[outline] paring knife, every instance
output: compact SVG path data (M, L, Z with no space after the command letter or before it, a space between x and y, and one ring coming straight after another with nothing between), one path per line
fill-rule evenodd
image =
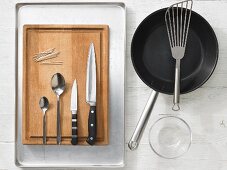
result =
M77 84L76 80L74 80L73 87L72 86L71 100L71 104L72 120L72 138L71 143L72 145L76 145L78 143L77 128Z
M88 144L93 145L95 144L96 136L96 64L94 44L92 43L91 42L89 49L88 59L87 64L87 68L86 87L86 102L90 105L90 109L88 119L88 136L87 140L86 140Z

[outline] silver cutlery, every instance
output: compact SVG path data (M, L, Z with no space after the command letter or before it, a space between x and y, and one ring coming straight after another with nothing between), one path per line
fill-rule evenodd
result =
M175 71L175 80L174 89L173 104L174 104L172 108L174 111L180 110L179 101L180 103L180 62L183 57L184 57L188 34L189 26L190 25L191 13L193 2L192 0L187 0L172 5L168 8L165 14L165 19L167 31L168 33L169 41L171 49L172 57L176 60Z
M65 80L63 76L59 73L57 73L53 75L51 80L51 84L53 92L56 94L57 98L57 144L61 144L61 129L60 112L60 95L64 92L65 88Z
M77 133L78 135L77 127L78 129L77 124L77 83L75 79L72 87L71 100L71 104L72 120L72 138L71 143L72 145L76 145L78 142L78 138Z
M46 111L48 110L49 106L49 102L47 98L45 97L41 97L39 103L39 105L43 113L43 144L46 144L47 143L46 134Z
M89 49L88 59L87 64L87 68L86 87L86 102L90 105L90 109L88 119L88 136L87 140L86 140L88 144L93 145L95 144L96 136L96 65L95 52L94 45L95 44L91 43Z

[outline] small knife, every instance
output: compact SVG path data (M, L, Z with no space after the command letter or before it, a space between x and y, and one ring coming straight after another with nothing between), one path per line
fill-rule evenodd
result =
M77 84L76 80L74 80L73 87L72 86L71 100L71 104L72 120L72 138L71 143L72 145L76 145L78 143L77 128Z
M88 144L93 145L95 144L96 136L96 64L94 44L92 43L91 42L89 49L88 59L87 64L87 68L86 87L86 102L90 105L90 109L88 119L88 136L87 140L86 140Z

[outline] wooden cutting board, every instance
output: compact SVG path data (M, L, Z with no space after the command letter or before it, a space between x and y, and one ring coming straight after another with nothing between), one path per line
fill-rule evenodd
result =
M62 139L62 144L71 144L71 112L70 107L71 95L71 91L74 79L77 79L78 89L78 144L85 145L88 134L88 120L89 106L86 102L86 70L89 47L91 42L93 42L95 46L97 74L97 145L104 145L108 144L108 71L109 39L109 30L107 25L25 25L23 35L23 99L22 140L23 144L42 144L42 126L42 118L43 114L39 106L39 101L42 96L46 96L48 98L50 105L49 109L46 113L47 119L47 144L56 144L56 139L57 129L56 125L57 109L57 98L51 88L51 77L58 72L64 76L66 83L66 89L60 98L61 102L61 117ZM54 48L61 53L55 58L48 60L49 61L62 61L63 65L43 65L34 61L33 60L33 56L50 48Z

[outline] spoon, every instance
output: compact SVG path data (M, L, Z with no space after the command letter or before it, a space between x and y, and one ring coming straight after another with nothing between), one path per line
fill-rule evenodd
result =
M46 144L47 140L46 139L46 111L48 110L49 106L49 102L47 98L45 97L41 97L39 103L39 105L43 113L43 144Z
M57 73L53 75L51 81L51 85L52 89L56 95L57 97L57 144L60 145L61 143L61 135L60 118L60 95L64 92L65 88L65 82L64 77L59 73Z

